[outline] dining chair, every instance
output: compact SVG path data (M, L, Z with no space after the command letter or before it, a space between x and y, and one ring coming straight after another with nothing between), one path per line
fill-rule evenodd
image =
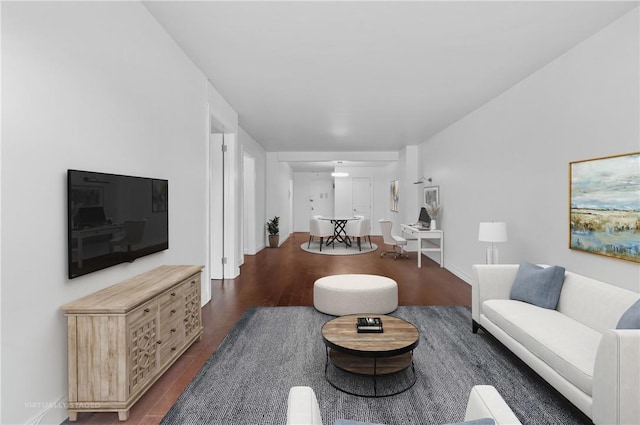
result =
M357 240L358 249L361 251L361 238L365 238L365 242L368 237L371 249L372 245L370 237L370 220L363 217L365 216L359 216L363 218L356 220L351 220L347 222L346 229L346 235L352 239Z
M408 258L408 254L404 250L404 248L407 244L407 240L401 236L393 235L391 231L393 223L389 220L384 219L380 219L379 222L383 237L384 244L392 245L393 249L390 251L386 251L381 254L381 258L388 254L392 254L394 256L394 260L401 256ZM396 250L398 247L400 251Z
M320 237L320 251L322 251L322 247L324 243L324 238L334 236L334 225L330 221L326 220L320 220L316 218L312 218L310 221L310 236L309 238L308 249L314 237ZM332 240L332 244L335 249L334 243Z

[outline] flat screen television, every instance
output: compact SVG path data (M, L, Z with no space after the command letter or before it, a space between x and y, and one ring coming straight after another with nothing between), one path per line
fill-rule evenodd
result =
M431 219L425 207L421 207L420 213L419 215L418 224L419 224L425 227L429 227L430 225Z
M168 249L168 180L75 170L67 170L67 181L68 275L70 279L125 262L131 262L140 257Z

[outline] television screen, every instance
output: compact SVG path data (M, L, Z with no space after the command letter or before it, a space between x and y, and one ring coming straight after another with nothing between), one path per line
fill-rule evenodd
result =
M431 219L425 207L421 207L420 213L419 216L418 223L426 227L430 226Z
M74 170L68 170L67 177L68 221L68 274L70 279L125 262L132 262L137 258L168 249L168 180Z

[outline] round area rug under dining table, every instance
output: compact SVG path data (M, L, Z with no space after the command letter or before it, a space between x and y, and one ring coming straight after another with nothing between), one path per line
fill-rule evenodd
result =
M353 255L364 254L376 251L378 247L375 243L369 244L369 242L362 241L361 246L362 250L358 250L357 242L355 242L349 247L341 243L337 243L334 245L322 245L322 251L320 251L320 245L319 241L312 241L310 245L307 241L300 246L303 251L316 254L329 255Z

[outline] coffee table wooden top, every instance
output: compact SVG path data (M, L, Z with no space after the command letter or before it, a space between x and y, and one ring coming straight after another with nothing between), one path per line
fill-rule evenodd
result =
M358 314L338 317L327 322L323 326L321 331L324 343L330 348L356 356L367 357L385 357L399 355L413 350L419 344L419 331L414 325L404 320L387 315L371 314ZM356 322L357 317L381 317L384 333L357 333Z

